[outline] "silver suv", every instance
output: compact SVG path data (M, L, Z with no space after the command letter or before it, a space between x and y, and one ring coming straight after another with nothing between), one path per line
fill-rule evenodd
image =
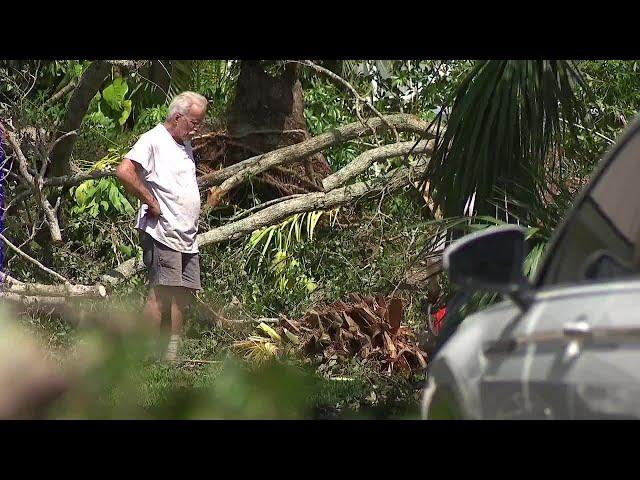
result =
M444 265L451 281L467 293L482 291L502 293L505 301L466 318L431 361L422 403L423 418L509 419L640 418L640 119L636 119L606 155L564 221L556 230L534 281L530 283L523 274L525 247L524 231L516 226L495 227L460 239L445 250Z

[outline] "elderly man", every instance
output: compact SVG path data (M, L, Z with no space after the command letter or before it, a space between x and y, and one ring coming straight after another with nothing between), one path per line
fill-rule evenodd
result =
M166 120L141 136L116 169L116 175L127 190L142 202L137 216L136 227L140 232L143 249L143 261L149 272L149 292L144 311L154 327L159 330L164 320L171 325L171 335L165 358L170 361L176 360L179 341L183 323L183 313L194 291L201 290L198 247L196 240L198 219L200 212L200 196L196 178L196 170L190 140L199 128L206 114L207 101L203 96L193 92L183 92L175 97L170 104Z

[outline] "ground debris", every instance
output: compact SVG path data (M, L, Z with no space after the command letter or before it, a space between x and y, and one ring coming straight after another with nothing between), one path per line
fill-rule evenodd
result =
M340 300L325 306L317 306L307 311L301 318L296 320L281 317L280 328L295 332L300 338L300 344L303 354L307 357L318 357L323 363L339 357L357 357L368 360L377 366L381 372L398 372L408 374L424 369L427 364L427 355L418 346L414 333L406 326L402 326L403 304L400 298L389 298L383 295L374 296L351 293L346 301Z

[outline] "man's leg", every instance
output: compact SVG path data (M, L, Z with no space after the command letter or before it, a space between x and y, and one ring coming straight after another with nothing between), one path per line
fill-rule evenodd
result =
M149 348L154 351L158 349L164 349L170 340L171 320L171 315L172 311L170 287L156 285L150 288L144 308L143 314L152 332L153 338L150 339ZM161 353L157 351L156 354Z
M151 287L149 290L145 305L143 310L143 314L146 320L147 318L149 325L155 330L159 330L161 323L161 307L156 295L155 288Z
M152 329L156 332L160 330L163 323L170 323L170 312L166 312L170 306L170 297L167 297L167 291L162 286L158 285L160 277L157 248L154 240L151 236L144 232L140 232L140 239L143 250L143 263L148 268L149 282L149 290L143 311L143 315L147 320ZM165 299L169 298L169 304Z
M166 359L176 359L178 346L184 322L184 315L186 308L191 301L193 297L194 292L201 289L200 275L199 256L197 253L182 253L182 258L181 287L173 287L172 304L172 335Z
M175 360L177 356L178 345L184 322L184 312L191 299L193 290L201 288L200 283L199 254L187 254L175 251L151 238L147 235L144 239L144 263L149 268L150 290L145 307L145 314L149 319L152 326L157 330L164 330L168 333L171 332L168 348L165 356L166 360Z
M191 289L183 287L172 287L173 293L171 307L172 316L171 329L172 334L180 335L182 331L184 320L184 313L190 302L192 297L192 293Z
M150 288L144 308L143 313L152 328L156 331L160 330L163 325L171 325L171 305L172 287L156 285L155 287Z
M191 289L183 287L171 287L171 337L165 357L166 360L172 361L176 360L177 356L178 346L182 331L184 322L184 314L186 309L190 302L192 295Z
M151 287L149 291L144 308L143 312L144 316L148 321L149 325L155 330L159 330L161 325L162 315L162 308L154 287Z

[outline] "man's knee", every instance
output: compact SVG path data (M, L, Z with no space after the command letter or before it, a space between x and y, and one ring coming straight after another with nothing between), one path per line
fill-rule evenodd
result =
M184 287L174 287L173 297L177 305L181 308L188 306L192 299L193 293L191 289Z
M173 294L170 287L156 286L149 290L149 293L147 299L147 306L153 309L163 310L163 308L171 305L171 299Z

